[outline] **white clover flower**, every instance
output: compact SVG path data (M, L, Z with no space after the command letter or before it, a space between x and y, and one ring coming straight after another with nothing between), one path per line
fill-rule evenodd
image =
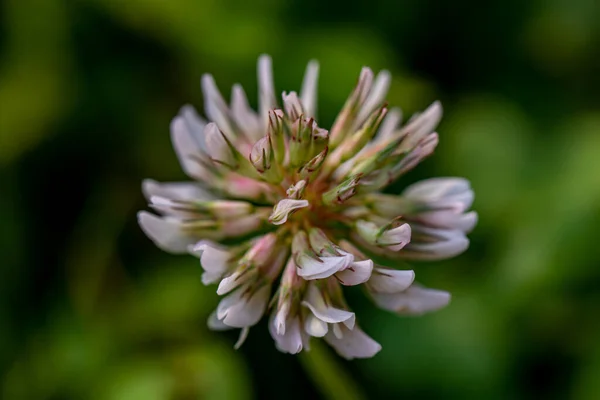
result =
M467 233L477 224L477 213L468 211L474 196L468 181L458 178L435 178L411 185L399 196L380 193L384 188L429 156L439 142L435 129L442 115L441 105L436 102L401 127L401 111L388 109L384 102L391 77L385 70L375 76L369 68L364 68L354 89L329 131L318 126L316 118L318 63L309 62L300 93L284 91L281 103L276 100L270 58L262 55L258 60L259 112L252 111L241 86L233 86L230 106L224 101L211 75L202 76L206 121L190 106L184 106L171 123L172 142L183 169L195 182L183 183L158 183L147 179L142 190L157 215L142 211L137 215L142 229L161 249L175 253L191 253L200 258L203 284L217 284L217 294L224 296L207 323L214 330L241 328L239 347L252 327L270 310L269 329L279 351L293 354L309 349L310 337L324 338L343 358L373 357L382 347L357 326L355 314L348 309L341 286L362 285L378 307L403 315L419 315L446 306L451 294L417 285L413 270L399 270L389 267L413 259L436 260L454 256L468 248ZM374 264L371 257L386 265Z

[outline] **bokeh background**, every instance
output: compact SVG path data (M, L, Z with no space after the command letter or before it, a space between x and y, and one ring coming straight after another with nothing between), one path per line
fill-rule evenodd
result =
M391 1L245 0L4 0L0 6L0 397L4 399L246 399L289 398L600 399L600 4L595 0ZM138 229L135 213L145 207L139 182L148 176L163 181L184 179L169 142L169 122L183 103L191 103L201 110L200 74L211 71L223 92L239 81L256 104L256 59L261 52L273 55L277 89L298 90L307 60L315 58L321 62L320 125L329 125L351 90L363 65L391 70L394 78L388 100L410 114L438 99L445 105L445 117L439 128L441 142L436 153L391 190L426 176L467 176L474 186L480 219L468 252L448 262L415 265L421 282L453 292L451 307L423 318L399 318L376 309L354 290L349 299L364 329L384 346L374 359L344 362L323 346L300 358L277 353L263 321L240 350L232 350L236 334L208 332L204 321L218 301L213 287L202 287L196 259L160 252Z

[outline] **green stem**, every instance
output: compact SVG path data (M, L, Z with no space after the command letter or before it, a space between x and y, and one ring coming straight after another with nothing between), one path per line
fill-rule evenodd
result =
M312 340L310 351L305 351L300 354L299 359L306 373L318 388L324 398L334 400L340 399L349 400L362 400L367 398L352 378L343 368L340 364L325 347L322 341Z

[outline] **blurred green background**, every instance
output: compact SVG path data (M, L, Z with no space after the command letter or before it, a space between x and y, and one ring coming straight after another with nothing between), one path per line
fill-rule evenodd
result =
M0 4L0 398L6 399L191 399L326 398L589 399L600 399L600 5L596 0L380 1L170 0L6 0ZM198 262L193 258L160 252L139 230L134 213L146 207L140 191L141 179L184 180L170 143L168 125L182 104L189 102L201 109L200 74L212 72L224 94L235 81L243 84L252 100L256 98L256 59L260 53L272 54L278 90L298 90L307 60L320 60L320 125L328 126L353 86L362 65L389 69L394 76L388 103L402 107L407 116L439 98L445 107L437 153L391 190L423 177L457 175L471 179L480 218L468 253L447 262L414 266L421 282L453 292L451 307L423 318L399 318L376 309L352 289L349 298L363 328L384 346L374 359L344 363L325 347L305 358L278 354L262 321L239 352L232 349L236 334L208 332L204 321L217 302L215 287L202 287Z

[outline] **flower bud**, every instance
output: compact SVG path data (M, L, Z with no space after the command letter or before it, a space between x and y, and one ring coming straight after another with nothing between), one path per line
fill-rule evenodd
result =
M286 192L288 198L293 199L301 199L304 193L307 183L305 180L300 180L295 184L289 187Z
M299 171L299 175L303 178L307 178L311 176L315 172L319 170L323 164L323 163L327 156L328 152L328 148L326 145L323 150L301 167Z
M358 220L355 226L357 233L366 241L371 244L387 248L393 251L399 251L410 242L411 234L411 227L406 223L400 225L394 228L392 224L380 228L375 223L363 220Z
M343 181L339 185L323 194L322 197L323 202L327 205L340 204L356 194L357 187L363 175L359 174L358 175L352 176Z
M268 128L268 135L271 141L272 150L274 154L274 159L278 165L282 165L286 154L286 143L285 138L286 132L290 130L284 117L284 114L282 110L277 109L275 110L269 110L268 115L268 119L269 123Z
M269 136L267 135L257 141L252 148L251 152L249 156L249 160L259 173L263 173L271 168L272 156L273 156L271 144Z

